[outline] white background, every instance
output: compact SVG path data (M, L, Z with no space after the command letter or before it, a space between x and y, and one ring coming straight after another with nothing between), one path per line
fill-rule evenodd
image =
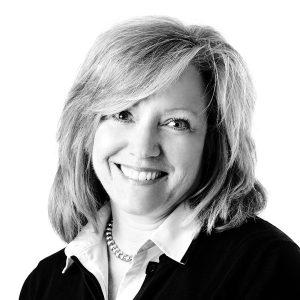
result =
M0 299L17 299L23 281L39 260L62 248L64 244L53 231L47 219L47 202L49 190L56 172L57 158L56 130L62 106L80 64L98 34L115 23L130 17L154 14L161 14L176 17L188 23L211 25L221 32L234 47L241 53L248 65L256 87L258 97L253 132L257 145L258 160L257 177L267 187L269 200L267 208L261 215L286 233L300 245L299 190L300 149L299 142L299 100L300 45L299 40L299 10L296 6L296 1L211 1L177 1L102 1L82 0L16 1L10 0L0 6L0 76L1 118L0 131L1 187L0 191L1 211Z

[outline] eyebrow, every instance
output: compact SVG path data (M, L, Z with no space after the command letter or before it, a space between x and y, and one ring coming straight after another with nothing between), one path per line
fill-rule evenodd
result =
M200 116L206 111L204 110L200 111L196 111L184 108L180 108L181 107L177 108L173 108L169 110L168 110L164 113L180 112L190 113L191 114L195 116L195 117L199 117Z

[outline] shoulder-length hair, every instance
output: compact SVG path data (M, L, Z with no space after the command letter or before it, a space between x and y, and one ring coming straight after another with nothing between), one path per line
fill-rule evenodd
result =
M103 116L114 113L129 107L173 83L191 64L197 68L205 82L208 97L207 110L207 118L208 126L204 149L201 180L197 184L196 192L185 199L193 209L193 218L197 218L201 227L209 233L214 229L225 230L239 225L249 217L253 216L264 207L266 197L263 188L255 178L255 147L250 133L251 127L251 119L254 103L253 87L246 66L238 52L216 31L210 27L193 25L187 26L177 20L166 17L144 17L119 24L99 36L86 58L70 92L62 113L58 135L59 149L59 165L50 195L49 206L49 214L52 225L62 239L68 242L72 240L86 223L91 222L97 229L97 211L109 198L94 172L91 159L94 135Z

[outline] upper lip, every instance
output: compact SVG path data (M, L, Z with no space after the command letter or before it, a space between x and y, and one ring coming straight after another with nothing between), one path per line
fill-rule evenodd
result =
M139 167L125 164L121 163L115 163L119 168L121 164L123 166L124 166L128 168L130 168L139 172L157 172L168 173L165 171L157 168L151 167Z

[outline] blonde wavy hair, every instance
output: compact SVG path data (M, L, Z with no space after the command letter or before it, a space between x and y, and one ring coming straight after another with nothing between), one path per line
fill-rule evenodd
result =
M101 119L106 115L118 112L131 106L174 82L185 70L190 65L196 66L204 79L209 97L207 108L208 126L204 148L201 179L197 184L197 191L185 199L193 209L192 218L197 218L201 228L209 233L214 229L223 230L238 226L249 217L253 217L264 207L266 199L264 189L255 178L255 147L251 135L251 119L254 103L253 87L246 66L238 52L216 31L210 27L193 25L186 26L179 21L168 17L145 17L127 21L117 25L100 35L88 54L70 92L62 113L58 134L59 152L59 167L50 193L49 206L49 214L52 225L64 241L68 242L72 240L86 223L91 222L97 229L97 211L109 198L93 170L91 159L94 135Z

